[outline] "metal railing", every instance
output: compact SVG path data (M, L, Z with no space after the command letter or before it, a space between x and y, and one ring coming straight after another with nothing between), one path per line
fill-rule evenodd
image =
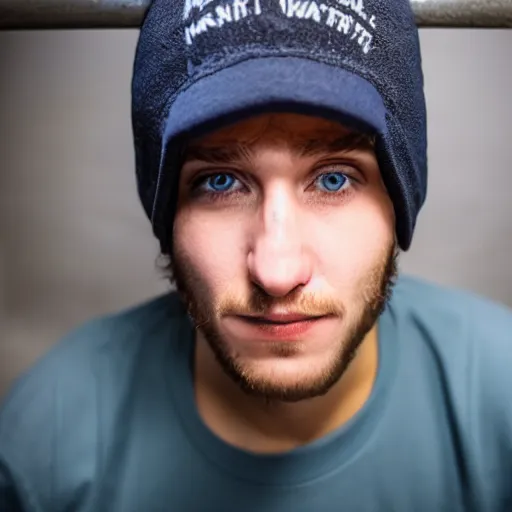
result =
M136 28L140 26L146 10L151 0L0 0L0 30L19 29L74 29L97 28ZM449 27L512 28L512 0L411 0L416 17L417 25L421 27Z

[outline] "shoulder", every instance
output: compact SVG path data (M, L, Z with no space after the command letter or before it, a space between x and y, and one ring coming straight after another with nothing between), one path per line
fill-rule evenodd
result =
M157 359L169 340L169 329L183 318L183 308L176 294L168 294L120 312L89 321L66 336L34 365L18 378L9 391L0 409L0 461L14 477L18 488L30 485L35 486L40 494L37 499L54 507L55 503L49 493L57 493L61 477L71 484L71 480L84 480L86 472L94 469L100 432L111 421L115 421L115 411L129 390L130 381L141 359L152 357ZM79 458L80 464L72 462L75 457ZM57 474L64 468L67 474ZM69 490L74 485L65 485Z
M414 397L440 427L444 425L457 455L459 468L467 480L468 488L484 509L509 510L504 503L511 498L510 493L512 477L512 311L504 305L466 290L455 289L411 277L401 277L397 283L389 307L390 314L399 346L400 367L408 377L404 387L417 393Z
M118 312L93 319L76 328L65 336L32 366L16 379L2 405L0 419L13 410L22 397L30 401L30 396L41 388L43 383L48 384L60 382L76 382L85 388L87 383L97 375L98 364L105 359L116 359L117 364L133 359L137 352L144 348L144 341L150 337L159 338L159 334L173 323L183 317L183 307L176 293L170 293ZM0 433L4 424L0 422ZM44 393L39 391L38 396ZM74 387L72 391L78 391Z
M512 387L512 311L504 305L471 292L439 285L415 278L406 276L399 279L393 296L391 308L406 337L404 344L412 342L422 355L429 354L432 367L437 368L437 375L442 378L448 401L475 444L486 450L512 449L512 402L510 398Z
M503 304L469 291L445 286L410 276L400 276L393 294L392 305L399 318L409 321L435 341L442 338L444 347L449 350L473 352L484 358L483 363L489 363L499 355L512 357L512 310Z

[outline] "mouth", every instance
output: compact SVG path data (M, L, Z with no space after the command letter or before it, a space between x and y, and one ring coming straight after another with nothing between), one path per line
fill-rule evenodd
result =
M310 316L299 314L288 313L284 314L275 314L260 316L241 316L245 320L257 324L268 324L283 325L301 322L306 322L320 319L323 316Z
M319 324L327 317L325 316L311 316L286 313L288 314L276 314L261 316L240 316L237 318L241 321L242 327L242 331L255 334L263 339L274 340L286 340L293 341L298 339Z

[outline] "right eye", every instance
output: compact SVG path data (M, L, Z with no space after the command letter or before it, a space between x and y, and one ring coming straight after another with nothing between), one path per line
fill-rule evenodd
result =
M211 174L201 176L193 183L193 192L200 195L202 194L207 195L226 195L229 193L233 193L244 187L239 180L231 174L227 173L213 173Z

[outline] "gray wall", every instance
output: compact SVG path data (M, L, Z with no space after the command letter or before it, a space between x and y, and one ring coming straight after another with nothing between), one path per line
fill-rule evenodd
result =
M131 68L137 36L137 31L52 32L0 33L0 338L0 395L8 383L68 330L91 317L136 303L167 288L156 267L157 247L136 196L129 110ZM463 31L431 30L420 33L423 47L429 117L430 184L428 201L420 217L413 248L402 260L402 269L441 283L467 288L512 306L512 272L508 269L512 254L512 205L509 200L512 186L510 151L512 144L512 31Z

